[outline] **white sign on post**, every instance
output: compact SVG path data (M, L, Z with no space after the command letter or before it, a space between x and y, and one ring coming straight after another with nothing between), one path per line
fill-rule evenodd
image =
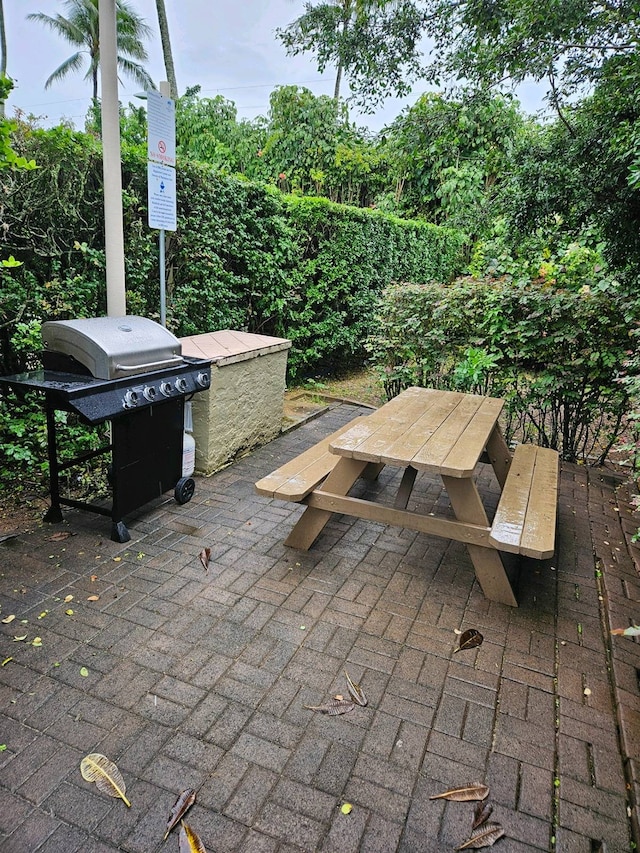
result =
M175 231L177 227L176 188L175 170L149 161L148 166L148 199L149 227L163 230Z
M176 176L175 168L176 164L175 102L160 92L150 91L147 93L148 187L148 213L149 227L159 229L160 303L160 318L162 326L166 325L165 230L175 231L177 227ZM161 89L169 84L161 83Z
M176 163L175 104L173 100L164 96L158 92L148 91L147 97L148 145L148 160L174 167Z

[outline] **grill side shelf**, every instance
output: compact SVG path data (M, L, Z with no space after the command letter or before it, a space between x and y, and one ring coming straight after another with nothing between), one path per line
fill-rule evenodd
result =
M38 370L8 376L0 377L0 388L5 387L18 392L37 391L45 393L48 407L76 412L90 424L97 424L140 409L205 390L210 385L210 361L186 358L180 365L158 371L133 377L106 380L53 370Z

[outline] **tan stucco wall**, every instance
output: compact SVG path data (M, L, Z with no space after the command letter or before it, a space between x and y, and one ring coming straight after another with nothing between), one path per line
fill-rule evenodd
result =
M211 364L211 386L207 391L196 394L193 400L194 437L196 442L196 472L207 475L215 472L243 452L272 440L281 432L288 349L277 351L220 366Z

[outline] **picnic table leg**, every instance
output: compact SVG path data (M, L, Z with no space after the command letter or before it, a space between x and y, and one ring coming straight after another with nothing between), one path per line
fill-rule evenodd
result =
M475 570L476 577L487 599L512 606L518 605L500 555L496 549L468 544L467 548ZM474 480L470 478L455 478L443 476L443 482L458 521L488 526L488 520Z
M308 550L334 513L330 511L308 506L285 541L285 545L302 550ZM325 490L334 494L346 496L369 462L341 457L331 472L317 490L321 491Z
M412 492L417 473L417 470L409 465L404 471L401 483L393 506L398 509L406 509L410 496Z
M508 472L512 459L512 455L504 438L500 427L497 422L487 443L486 449L489 459L501 488L504 488Z

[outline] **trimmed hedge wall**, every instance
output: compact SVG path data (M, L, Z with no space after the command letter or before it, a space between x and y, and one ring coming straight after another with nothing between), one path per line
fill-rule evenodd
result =
M602 463L624 425L629 406L629 389L619 381L621 367L629 348L628 298L614 288L563 288L547 281L505 278L462 277L444 286L438 283L393 285L385 290L378 306L376 331L368 343L374 364L380 372L390 398L409 385L445 388L505 398L506 434L555 448L569 461Z
M292 338L289 366L291 379L359 363L365 356L364 342L371 331L378 297L393 280L451 280L461 268L464 240L462 233L421 222L404 221L377 211L337 205L323 199L293 197L239 178L223 177L198 164L183 163L177 174L178 232L167 234L167 324L178 336L232 328ZM21 368L24 357L12 351L11 340L20 322L106 314L102 208L102 167L99 140L60 127L45 131L23 128L14 145L21 154L37 160L37 171L4 175L2 257L14 256L24 266L3 270L0 345L3 374ZM157 235L147 227L146 155L138 148L123 149L123 191L128 312L158 319L159 287Z

